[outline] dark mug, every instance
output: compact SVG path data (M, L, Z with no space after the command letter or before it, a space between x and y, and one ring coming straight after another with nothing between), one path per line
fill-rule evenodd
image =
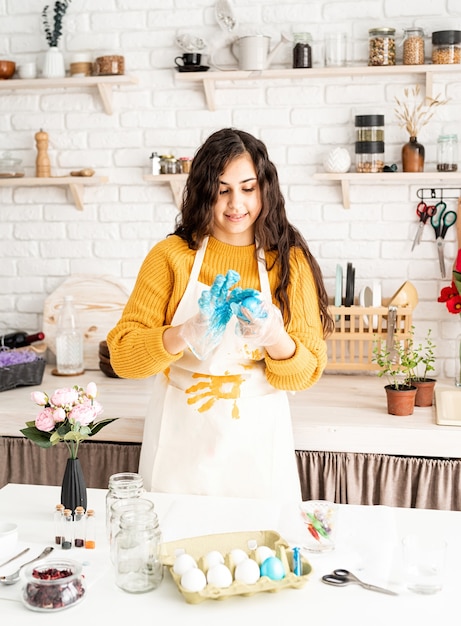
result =
M178 67L187 66L200 66L201 62L201 53L184 53L183 55L175 58L175 63Z

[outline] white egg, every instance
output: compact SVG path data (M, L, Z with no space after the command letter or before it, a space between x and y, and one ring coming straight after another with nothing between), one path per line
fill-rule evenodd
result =
M261 564L268 558L275 555L275 552L267 546L259 546L256 550L255 552L255 556L256 560L259 565Z
M197 563L193 557L187 553L183 553L176 557L174 562L173 569L174 573L181 576L187 571L193 568L197 568Z
M241 582L248 584L254 584L259 580L260 576L260 568L257 562L254 559L248 558L237 565L235 569L234 576L235 580Z
M216 550L212 550L205 555L203 561L204 566L207 570L218 564L224 564L224 558L222 553Z
M181 586L186 590L192 592L198 592L202 590L206 587L207 582L206 577L202 570L196 567L193 567L185 572L181 577Z
M243 550L239 548L235 548L237 549L232 549L230 553L230 556L234 565L236 566L243 561L247 559L248 559L248 554Z
M210 584L220 588L225 588L231 585L233 580L232 575L228 567L222 563L218 563L209 569L207 573L207 582Z

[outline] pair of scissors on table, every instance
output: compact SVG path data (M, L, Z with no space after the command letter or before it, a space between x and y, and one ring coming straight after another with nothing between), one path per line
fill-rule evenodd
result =
M357 584L368 590L379 592L390 595L399 595L395 592L388 589L363 582L353 574L347 570L343 569L336 569L330 574L325 575L321 578L323 582L334 586L344 586L350 584Z
M416 209L416 213L419 218L419 222L418 227L412 246L412 252L416 245L420 245L424 227L429 218L432 218L437 212L437 205L432 205L428 206L423 200L418 205Z
M439 202L437 206L441 205L441 210L439 211L430 218L432 227L433 227L435 234L440 269L442 278L446 278L446 271L444 255L444 243L445 237L449 228L454 225L457 219L457 213L454 211L446 211L447 205L443 202Z

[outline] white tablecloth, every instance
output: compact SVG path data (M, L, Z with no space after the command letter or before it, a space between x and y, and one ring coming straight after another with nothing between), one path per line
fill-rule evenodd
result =
M0 612L2 624L9 617L15 625L53 624L64 619L80 623L104 618L110 626L125 625L138 618L151 624L164 622L191 626L252 625L252 621L272 626L289 620L304 624L314 620L321 626L343 624L347 626L418 624L424 626L442 622L459 612L459 581L457 564L461 553L461 512L341 505L336 550L322 555L308 555L314 571L302 589L286 589L276 593L261 593L248 597L234 597L221 601L208 601L195 605L186 603L167 570L160 588L149 593L134 595L120 590L115 584L105 531L105 490L88 489L88 507L96 510L98 523L96 550L77 548L64 552L57 546L51 558L65 556L82 562L88 585L86 597L79 605L53 614L32 612L21 604L21 582L14 586L0 586ZM270 529L278 531L291 545L302 545L305 529L295 505L289 506L269 501L200 497L152 493L145 495L154 501L165 541L213 533ZM31 545L29 554L0 570L0 576L37 554L54 540L53 511L60 498L60 487L10 484L0 490L0 521L13 521L19 524L19 548ZM402 580L400 546L401 536L414 531L440 534L446 537L449 546L446 578L443 590L434 596L420 596L407 591ZM349 569L368 582L391 588L400 594L395 597L368 591L353 585L341 589L322 584L320 577L338 567Z

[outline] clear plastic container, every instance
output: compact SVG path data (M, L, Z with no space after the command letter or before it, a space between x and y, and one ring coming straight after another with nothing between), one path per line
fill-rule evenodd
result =
M404 36L402 44L403 46L403 65L421 65L425 63L425 36L423 28L413 27L404 29Z
M71 560L60 560L28 565L24 570L25 584L22 591L22 599L25 606L33 611L42 612L55 612L75 605L84 598L86 591L85 579L82 575L82 564Z
M436 31L432 33L432 64L461 64L461 31L457 30L448 30L446 31Z
M368 66L387 66L396 64L396 55L395 32L395 28L374 28L369 30L369 57Z
M384 165L384 141L373 141L371 142L356 142L355 148L356 158L356 171L360 173L378 173L383 171Z
M449 134L445 135L438 136L437 149L437 171L446 172L453 172L458 170L458 138L456 134Z
M312 68L312 37L310 33L306 32L302 32L300 33L294 33L293 48L293 68Z

